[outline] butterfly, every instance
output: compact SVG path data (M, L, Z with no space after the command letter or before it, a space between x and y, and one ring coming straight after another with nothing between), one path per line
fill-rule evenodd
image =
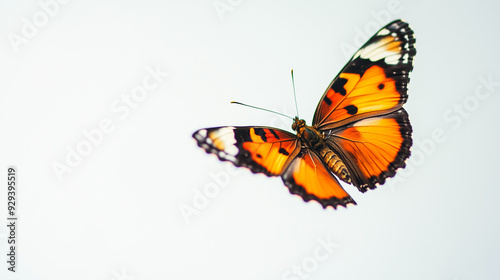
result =
M297 117L293 118L292 128L296 134L277 128L252 126L240 127L230 126L206 128L194 132L193 136L199 146L208 153L216 155L222 161L228 161L239 167L246 167L254 173L262 173L268 176L280 176L291 193L301 196L304 201L317 201L325 208L343 206L356 203L350 195L346 192L337 179L357 187L362 193L385 183L386 179L395 176L397 168L404 168L412 145L412 129L407 112L402 108L408 97L407 90L409 75L413 68L413 59L416 53L414 33L408 24L401 20L395 20L382 28L361 47L329 85L321 98L314 115L311 126Z

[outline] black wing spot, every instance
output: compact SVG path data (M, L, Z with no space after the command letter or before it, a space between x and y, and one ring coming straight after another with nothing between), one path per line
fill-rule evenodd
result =
M280 153L287 156L290 155L288 151L287 152L284 148L280 148L279 150L279 154Z
M331 105L332 103L331 99L330 99L326 96L325 95L324 101L327 105Z
M358 108L356 106L352 105L349 105L343 108L346 109L348 114L353 115L357 113L358 112Z
M267 142L267 139L265 130L261 128L255 128L254 130L256 135L259 135L264 142Z
M331 88L332 89L336 92L344 96L346 95L346 91L344 87L348 80L344 78L338 78L338 80L334 82L334 83Z
M262 155L261 154L257 154L256 155L258 158L262 158Z
M384 89L385 85L382 83L378 85L378 89L380 90Z
M272 129L269 129L269 130L275 137L275 138L279 140L280 138L276 132Z
M234 132L235 140L239 143L251 141L250 130L240 130L236 129L232 132Z

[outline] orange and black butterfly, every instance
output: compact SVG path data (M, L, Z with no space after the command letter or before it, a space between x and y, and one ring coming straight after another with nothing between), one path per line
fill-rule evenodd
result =
M333 80L324 93L315 111L312 126L306 125L305 121L295 117L292 127L296 134L272 127L215 127L198 130L193 135L199 145L209 153L216 154L221 161L229 161L238 166L246 167L254 173L262 173L268 176L280 176L292 194L300 195L305 201L316 200L325 208L329 206L336 207L356 203L342 187L336 177L349 184L353 184L362 192L376 188L377 184L384 184L386 178L393 177L397 169L405 166L405 160L409 157L412 143L412 129L407 112L402 107L407 100L407 88L416 50L414 34L408 24L397 19L381 29L358 50L347 64Z

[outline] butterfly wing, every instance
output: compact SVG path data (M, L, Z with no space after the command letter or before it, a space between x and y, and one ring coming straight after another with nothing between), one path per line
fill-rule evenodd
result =
M197 141L198 145L209 153L215 154L223 161L229 161L238 166L247 167L254 173L263 173L269 176L276 176L281 175L283 171L288 165L291 160L300 150L300 145L299 141L295 135L279 129L267 127L216 127L198 130L192 135Z
M415 41L413 32L407 23L397 19L380 30L364 45L355 54L339 74L328 87L319 103L314 116L313 125L322 130L334 128L368 117L386 114L400 109L407 99L407 86L409 82L409 74L413 67L413 58L416 52L414 45Z
M315 200L321 203L324 207L331 206L335 208L339 205L345 206L350 203L355 204L354 200L346 193L332 174L326 168L318 156L307 148L303 147L296 135L279 129L267 127L215 127L196 131L193 135L199 145L209 153L215 154L223 161L229 161L238 166L247 167L254 173L263 173L269 176L277 176L281 175L284 182L288 187L291 193L300 195L306 201Z
M377 183L383 184L386 178L394 176L398 168L405 166L405 160L409 157L412 140L411 136L412 130L408 117L408 115L403 108L398 111L378 117L370 117L339 128L330 130L326 135L326 142L329 147L336 152L349 169L352 182L362 193L368 189L374 189Z
M337 180L326 167L317 154L313 151L307 148L303 148L297 156L293 159L285 172L282 176L283 181L287 186L292 194L300 195L306 202L312 200L318 201L324 208L331 206L336 209L338 205L346 207L347 204L357 204L352 198L341 186Z
M407 91L407 86L409 82L409 75L413 68L413 58L416 53L414 45L415 39L412 31L408 24L400 20L396 20L381 29L358 50L339 74L328 87L319 103L314 116L313 125L325 135L327 145L336 152L348 168L352 179L352 183L362 191L375 188L377 184L384 184L386 177L393 177L397 168L405 167L405 161L409 156L412 143L411 134L412 130L407 114L402 107L408 98Z

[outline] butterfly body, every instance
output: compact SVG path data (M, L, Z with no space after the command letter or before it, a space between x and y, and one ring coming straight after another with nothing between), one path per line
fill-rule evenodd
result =
M407 87L415 53L413 32L407 23L396 19L381 29L358 50L325 91L316 109L311 126L306 125L306 121L295 117L292 124L295 134L277 128L249 126L245 127L214 127L197 130L193 135L198 145L208 153L217 155L220 160L232 162L236 166L246 167L254 173L262 173L268 176L280 176L292 194L297 194L307 201L313 200L318 202L325 208L329 206L336 207L356 203L340 184L336 178L357 187L362 193L385 183L386 179L394 176L397 169L404 167L406 160L410 155L412 129L407 112L402 107L407 100Z

